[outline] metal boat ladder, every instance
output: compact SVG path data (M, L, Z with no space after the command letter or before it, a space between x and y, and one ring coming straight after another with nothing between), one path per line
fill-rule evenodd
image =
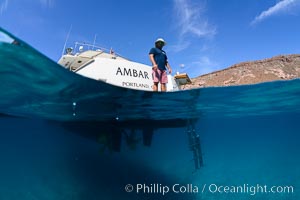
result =
M190 151L194 152L193 153L193 158L195 166L195 170L199 170L201 166L202 168L203 166L203 157L202 152L200 139L200 135L196 132L195 125L196 121L194 120L188 120L187 125L187 131L189 146Z

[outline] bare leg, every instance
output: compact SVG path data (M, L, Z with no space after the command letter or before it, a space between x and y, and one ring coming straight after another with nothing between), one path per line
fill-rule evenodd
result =
M158 83L154 83L153 86L153 91L157 92L158 90Z
M161 92L166 92L166 84L164 83L165 84L161 84Z

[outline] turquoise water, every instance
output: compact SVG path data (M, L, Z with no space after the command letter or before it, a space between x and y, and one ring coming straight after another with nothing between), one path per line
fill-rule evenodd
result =
M234 87L208 88L170 93L155 93L123 89L81 77L64 69L12 35L2 30L0 37L0 99L0 189L0 199L11 200L21 199L28 200L37 200L134 199L290 199L300 199L300 138L299 134L300 110L300 80L274 82L254 85ZM189 129L193 131L199 135L203 161L203 165L197 170L188 136ZM143 145L143 130L154 130L151 145ZM116 138L110 136L119 134L117 127L121 129L121 145L115 145ZM244 191L233 192L233 187L245 187ZM272 185L281 190L275 193L269 192ZM194 130L187 126L190 121L194 122ZM133 191L126 192L125 187L130 188L132 184ZM290 186L290 191L283 191L284 186ZM170 189L166 194L162 194L162 189ZM261 191L261 187L267 187L267 192ZM18 40L17 45L11 44L13 40ZM231 191L226 190L221 186L227 186ZM182 192L176 193L181 186ZM144 187L137 191L138 186ZM219 192L215 190L218 185Z

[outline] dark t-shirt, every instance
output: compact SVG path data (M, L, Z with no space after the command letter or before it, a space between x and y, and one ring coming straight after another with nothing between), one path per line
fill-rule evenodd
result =
M166 67L165 66L168 61L167 62L167 57L166 52L158 48L155 47L150 49L149 54L153 54L154 55L154 59L160 70L166 70Z

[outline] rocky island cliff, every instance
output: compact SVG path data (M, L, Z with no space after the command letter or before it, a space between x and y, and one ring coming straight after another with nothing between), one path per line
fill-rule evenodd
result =
M237 64L225 69L217 71L207 74L191 79L192 83L184 87L184 89L189 89L202 87L221 86L228 86L249 84L253 84L278 80L289 80L294 79L300 77L300 54L293 54L291 55L282 55L263 60L244 62Z

